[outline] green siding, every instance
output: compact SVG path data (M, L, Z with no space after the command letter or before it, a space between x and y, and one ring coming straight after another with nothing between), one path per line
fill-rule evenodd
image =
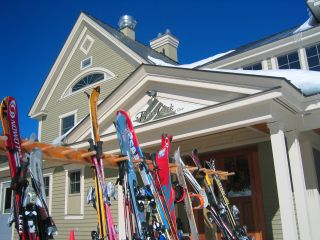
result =
M107 96L138 67L138 63L134 66L132 60L126 60L124 54L118 49L117 51L114 45L106 40L102 41L88 30L84 36L84 37L88 34L95 40L90 50L86 56L80 49L82 41L81 40L79 46L75 51L62 76L53 94L46 107L47 117L43 120L42 129L42 142L51 142L59 136L60 121L59 116L72 111L77 110L77 117L76 122L78 122L88 114L88 102L86 97L80 89L80 91L69 96L61 99L61 97L69 84L81 73L80 66L81 61L88 57L92 56L92 64L91 68L98 67L107 69L114 73L116 77L110 80L105 81L100 84L101 88L101 93L100 100L104 99Z
M273 161L271 143L269 142L266 142L258 144L259 164L261 176L263 197L264 209L265 221L266 235L266 239L271 240L278 240L283 239L282 231L280 214L279 205L275 175L274 165Z

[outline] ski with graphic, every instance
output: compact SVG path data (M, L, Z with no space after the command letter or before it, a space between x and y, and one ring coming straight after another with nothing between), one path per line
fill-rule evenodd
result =
M0 112L3 130L3 132L6 138L5 144L7 149L7 154L8 158L11 177L11 188L13 191L14 198L13 207L13 217L11 218L9 223L10 225L15 221L15 226L19 236L19 240L24 240L28 239L28 232L24 223L23 202L25 191L27 188L28 182L26 178L26 174L28 166L23 160L23 157L21 147L21 142L18 121L18 110L17 106L16 101L13 97L7 96L9 97L4 98L1 104L1 112Z
M117 113L115 127L116 127L121 153L124 156L128 156L129 160L125 161L119 163L119 181L123 188L124 202L124 207L126 230L126 234L128 239L147 239L147 234L148 228L144 211L144 205L143 200L136 194L139 188L138 183L138 179L135 172L133 160L137 160L141 158L136 155L135 149L133 147L133 142L132 135L128 128L127 123L126 113L123 111Z
M116 126L117 130L122 154L126 155L130 158L128 162L133 162L130 165L136 160L138 163L139 174L142 180L144 186L143 191L150 193L153 199L154 205L156 212L153 218L155 222L154 227L160 232L157 238L162 240L164 236L160 236L165 234L167 239L178 239L177 232L176 234L175 227L170 220L170 213L166 203L161 201L160 193L156 190L156 184L151 173L150 172L140 148L138 140L135 134L132 122L128 113L123 110L119 110L117 113L117 119ZM129 184L129 188L134 188L133 183ZM130 195L134 199L141 194L134 196ZM134 182L134 180L129 179L129 182ZM134 203L137 201L133 201Z
M242 240L248 240L252 237L248 237L247 233L246 228L240 225L240 212L236 206L235 205L231 205L228 198L227 197L219 176L217 174L213 174L213 179L216 184L218 190L220 194L220 210L223 214L223 218L226 219L237 237L238 238ZM211 160L206 162L207 165L211 170L216 171L214 160Z
M42 169L42 152L38 147L32 150L29 157L30 159L30 165L29 167L31 176L31 180L33 189L37 196L35 204L39 210L40 218L39 228L42 239L46 239L50 238L51 239L53 238L53 234L57 234L57 228L53 220L50 215L46 198Z
M100 87L98 86L92 90L91 95L87 94L89 98L89 103L91 122L91 127L92 139L89 140L90 150L97 151L95 155L91 157L93 165L93 177L95 184L95 206L97 211L98 219L98 232L96 233L93 231L91 235L94 240L103 239L114 240L118 239L117 233L114 225L109 204L109 200L107 190L105 183L105 178L103 162L102 157L102 141L100 141L99 127L97 117L97 104L100 93Z
M221 205L220 201L216 196L212 182L209 175L204 171L205 172L199 172L199 174L201 174L204 179L205 186L206 192L208 198L209 204L207 207L208 211L207 216L210 222L217 225L217 226L221 231L224 238L224 239L231 240L248 240L251 238L245 237L238 237L230 226L224 218L223 215L224 210ZM201 163L196 149L195 148L192 152L192 158L198 169L201 169Z
M184 168L182 164L183 162L180 155L180 149L178 148L175 152L174 157L176 165L177 171L176 169L177 174L177 178L179 183L183 188L186 193L184 198L184 202L185 208L187 215L191 232L191 239L194 240L198 240L199 238L199 234L196 223L193 211L192 204L188 190L184 175Z
M177 233L176 219L174 210L175 192L172 186L169 165L169 155L172 138L173 137L166 134L161 135L161 147L157 154L152 154L151 157L154 166L153 173L154 178L157 190L160 194L161 200L166 206L166 210L170 218L168 219L171 231Z

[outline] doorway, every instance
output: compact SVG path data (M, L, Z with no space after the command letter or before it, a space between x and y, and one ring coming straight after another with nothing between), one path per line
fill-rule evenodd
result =
M245 149L231 150L211 153L207 153L200 155L200 158L204 167L205 162L211 159L215 159L216 169L230 172L234 172L234 176L229 176L227 180L222 181L223 185L231 204L236 205L240 212L240 223L247 227L248 234L256 240L261 240L265 239L265 230L263 204L259 166L257 150L256 148L249 148ZM218 239L221 239L221 235L218 231Z

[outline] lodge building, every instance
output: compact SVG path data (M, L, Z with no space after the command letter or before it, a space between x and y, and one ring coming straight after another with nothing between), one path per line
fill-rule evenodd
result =
M318 239L320 235L318 224L320 216L320 91L309 93L290 82L289 76L278 76L278 69L301 69L301 77L320 70L320 25L313 16L302 26L289 29L222 54L188 65L178 64L179 39L169 30L150 41L150 48L135 39L135 20L130 17L121 18L118 28L114 28L82 11L67 39L30 110L29 116L39 121L38 141L50 143L58 139L65 145L80 149L88 149L87 139L91 138L88 101L83 92L90 92L93 87L99 85L101 93L98 111L101 136L104 152L119 153L119 146L113 122L118 109L125 109L130 113L143 151L148 154L157 151L160 145L160 137L163 132L173 135L172 152L179 147L184 160L191 164L189 156L193 148L198 148L202 162L214 158L218 169L235 172L235 176L229 178L225 185L230 201L239 207L241 214L241 223L247 226L249 234L257 240L288 239ZM89 186L93 186L91 166L76 164L66 164L44 161L44 176L49 207L60 233L55 239L68 239L70 229L74 229L77 240L90 239L90 232L96 229L97 217L92 205L86 204L86 192ZM0 168L0 233L15 240L16 232L6 227L6 223L10 206L10 173L4 156ZM210 224L202 210L196 210L195 214L201 239L220 239L215 226ZM111 207L112 213L119 230L120 237L125 238L122 201L113 200ZM116 181L118 174L117 169L106 167L107 181ZM188 225L182 205L175 207L188 232ZM150 97L146 92L153 90L157 97ZM268 70L275 75L264 74Z

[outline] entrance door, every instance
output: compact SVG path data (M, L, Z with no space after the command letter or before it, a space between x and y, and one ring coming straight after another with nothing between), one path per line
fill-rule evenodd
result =
M252 148L248 149L223 152L217 152L203 155L200 159L207 160L213 158L215 161L217 170L222 170L235 173L235 176L229 176L227 181L222 181L226 192L231 203L237 206L240 211L240 219L241 225L246 225L249 235L252 236L256 240L260 240L264 239L264 227L263 204L259 168L258 163L257 150ZM221 234L218 232L218 238L221 239Z

